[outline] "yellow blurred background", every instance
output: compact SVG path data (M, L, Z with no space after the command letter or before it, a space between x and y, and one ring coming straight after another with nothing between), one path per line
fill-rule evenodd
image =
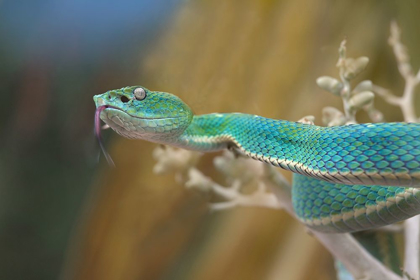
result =
M238 208L212 213L208 209L208 197L176 183L173 175L158 176L151 171L156 161L151 157L154 144L124 139L107 130L106 146L118 167L109 169L102 157L98 165L94 159L98 151L91 135L94 109L91 97L108 89L137 84L156 90L174 93L188 103L196 114L216 112L240 112L296 121L307 115L314 115L316 124L321 125L321 109L326 106L341 108L341 99L316 87L315 78L325 75L338 77L336 65L339 43L346 37L349 57L368 56L371 62L357 81L368 79L398 94L402 93L404 82L399 74L392 50L387 43L390 23L395 19L402 29L402 40L408 47L414 69L420 67L420 38L419 1L316 1L232 0L224 1L162 1L162 7L171 2L170 8L152 15L153 24L146 31L134 32L141 24L120 30L136 38L116 45L117 53L104 53L88 63L83 63L81 34L67 34L74 44L66 47L72 59L57 65L50 56L35 56L13 68L15 72L2 87L17 93L3 126L2 135L5 140L2 163L4 208L2 237L4 266L0 271L8 279L132 279L189 279L193 280L234 279L281 279L294 280L317 279L335 279L333 259L327 251L297 222L285 212L258 208ZM387 121L402 120L400 110L376 97L375 104L385 115ZM204 174L221 181L211 162L216 154L204 155L199 165ZM144 4L135 14L146 18L152 1L138 1ZM32 176L43 176L39 181L25 180L25 171L43 169ZM358 117L360 123L369 120L362 112ZM20 264L30 268L27 273L19 272ZM47 264L51 260L56 268L48 272ZM54 99L58 92L65 92L61 97ZM44 137L55 141L43 142ZM101 45L92 49L100 51ZM93 20L90 24L102 24ZM65 72L68 67L74 72Z

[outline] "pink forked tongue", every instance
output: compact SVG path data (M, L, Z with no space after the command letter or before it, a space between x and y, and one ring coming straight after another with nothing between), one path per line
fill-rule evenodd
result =
M104 105L97 108L95 114L95 120L94 129L95 135L99 143L99 145L109 165L115 167L115 165L111 157L105 149L105 148L102 141L101 132L101 124L100 115L102 111L109 107L110 106Z

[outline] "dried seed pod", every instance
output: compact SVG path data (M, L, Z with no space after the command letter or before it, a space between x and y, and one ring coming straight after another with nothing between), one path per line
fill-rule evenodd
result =
M348 102L349 106L349 109L353 111L356 111L360 109L364 106L373 101L374 95L372 92L368 91L365 91L361 92L352 96Z
M361 82L354 88L353 92L355 93L359 93L365 91L372 91L372 82L369 80L365 80Z
M323 77L319 77L316 81L317 85L323 89L332 93L335 95L340 96L341 91L343 88L343 84L336 79L328 76L321 76Z

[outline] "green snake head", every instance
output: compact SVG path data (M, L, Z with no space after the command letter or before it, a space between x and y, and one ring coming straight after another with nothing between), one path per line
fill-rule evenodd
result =
M110 127L119 134L125 137L133 139L142 139L159 143L164 143L181 135L188 126L193 118L193 114L190 108L179 98L171 94L163 92L152 91L140 86L132 86L114 90L111 90L99 95L93 97L97 108L96 115L96 135L100 134L99 117Z

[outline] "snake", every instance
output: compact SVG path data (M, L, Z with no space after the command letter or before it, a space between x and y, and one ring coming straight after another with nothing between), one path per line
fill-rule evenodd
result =
M100 140L100 119L121 136L132 139L140 139L156 143L202 152L213 152L225 149L234 149L251 158L293 172L292 203L297 218L311 229L322 232L331 233L353 232L376 228L402 221L420 213L420 123L371 123L324 127L311 124L266 118L261 116L241 113L215 113L195 115L189 106L178 97L170 93L150 90L141 86L129 86L119 89L111 90L93 97L96 107L96 134Z

